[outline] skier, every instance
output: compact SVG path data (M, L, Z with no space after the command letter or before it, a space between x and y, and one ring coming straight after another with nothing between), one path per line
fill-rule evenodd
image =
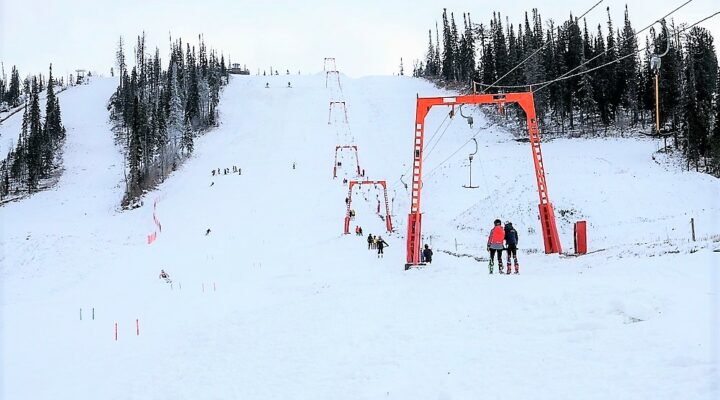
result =
M380 235L377 239L378 258L382 258L384 254L383 251L384 247L389 246Z
M428 264L432 263L432 259L433 253L428 244L425 244L422 254L424 258L424 262L428 263Z
M373 238L372 234L369 234L367 238L368 247L369 251L372 247L373 242Z
M378 247L378 238L377 236L373 236L373 243L372 248L375 249Z
M215 176L215 171L213 168L212 172L212 176Z
M212 181L210 186L212 187L214 185L214 181Z
M288 84L287 88L292 88L291 84L289 81Z
M172 282L168 274L167 274L162 268L159 277L159 279L165 279L166 283L170 283Z
M359 228L358 232L358 236L362 236L361 237L363 236L363 232L361 227L357 227Z
M502 251L504 248L505 231L501 225L501 220L497 219L494 222L494 226L488 237L487 249L490 253L489 272L492 275L494 262L492 261L497 251L498 266L499 272L503 274Z
M210 234L211 230L209 227L206 232L205 236L208 236Z
M507 247L507 274L511 274L511 254L514 260L515 274L519 274L519 264L517 258L517 254L518 234L511 222L507 222L504 227L505 239Z
M266 83L265 88L269 88L269 83Z
M297 169L296 168L296 164L294 161L292 165L293 170Z
M359 226L356 226L355 231L356 235L359 235Z

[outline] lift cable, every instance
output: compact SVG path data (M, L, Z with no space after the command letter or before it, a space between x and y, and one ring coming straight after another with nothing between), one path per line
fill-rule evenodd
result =
M548 84L556 82L560 80L569 79L575 76L566 76L581 67L593 61L599 57L616 48L619 44L608 48L602 52L587 60L583 63L568 71L556 78L551 80L526 84L520 85L502 85L488 84L480 82L473 82L474 84L485 88L494 87L501 89L524 89L528 88L532 89L533 86L545 86ZM643 32L651 28L657 21L662 20L673 14L694 0L687 0L682 4L639 31L635 33L634 37L636 38Z
M628 57L645 50L646 46L632 53L618 58L602 65L587 70L583 72L545 82L541 82L545 84L545 85L538 89L539 90L551 84L561 80L567 79L585 74L604 67L622 60ZM429 172L426 174L426 178L431 175L459 152L474 138L481 132L479 131L454 152ZM705 21L718 15L720 11L714 13L682 29L674 31L677 33L681 33L694 27ZM486 129L486 127L480 129Z
M480 84L485 88L481 91L484 93L487 90L493 87L502 80L518 68L524 64L547 46L551 42L547 41L542 46L538 48L530 55L520 62L490 85ZM584 13L579 17L575 18L575 23L577 26L578 21L584 17L605 0L600 0L596 3Z

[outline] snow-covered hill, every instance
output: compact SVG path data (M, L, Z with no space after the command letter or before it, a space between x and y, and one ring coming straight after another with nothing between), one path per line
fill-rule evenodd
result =
M554 204L564 249L572 251L572 222L588 220L590 255L579 257L543 255L530 148L476 114L473 130L459 117L445 130L447 110L433 109L427 120L427 134L442 137L426 157L423 230L436 255L432 267L403 271L409 195L399 180L411 161L415 97L444 94L427 82L407 77L342 78L342 91L325 89L325 74L308 76L233 77L221 100L221 126L198 140L195 154L135 210L121 212L123 161L108 129L105 105L117 82L101 79L62 94L63 120L68 129L64 173L56 188L0 208L0 350L2 354L1 399L332 399L603 398L710 399L720 396L718 364L720 330L718 240L720 236L720 181L706 175L680 171L653 161L656 142L637 139L557 140L542 144L550 196ZM364 238L341 235L347 189L340 183L353 161L344 155L338 179L331 179L338 125L328 125L328 102L340 96L347 102L351 133L359 147L360 164L370 179L388 179L396 233L387 237L375 210L378 192L365 189L352 200L365 233L382 234L390 245L383 260L368 250ZM486 263L467 257L455 258L442 250L483 257L486 237L493 219L512 220L520 233L520 276L488 275ZM479 189L466 189L469 146L441 164L474 134L480 145L472 176ZM163 228L151 246L146 236L153 231L153 203ZM242 174L211 176L212 169L242 167ZM157 279L161 267L172 275L172 286ZM695 218L697 242L690 242L690 218ZM12 124L0 126L3 139Z

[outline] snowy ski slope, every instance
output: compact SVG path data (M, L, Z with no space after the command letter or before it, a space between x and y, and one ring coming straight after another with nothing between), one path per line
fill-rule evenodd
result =
M427 121L427 148L423 232L436 254L432 267L404 272L408 194L399 180L410 164L415 97L446 94L424 81L406 77L341 78L342 88L325 88L325 74L305 76L233 77L221 100L221 126L197 140L195 154L135 210L120 211L124 163L108 129L105 105L117 82L103 78L62 94L63 118L68 131L64 174L55 188L0 207L0 398L5 399L493 399L713 399L720 396L718 309L720 213L720 181L707 175L685 172L651 158L658 144L644 139L555 140L543 144L550 198L554 202L564 251L572 251L572 222L587 219L590 254L582 257L543 255L530 146L476 114L472 129L459 117L445 130L447 109L432 109ZM358 223L366 233L381 234L390 245L383 260L366 249L365 238L341 235L347 191L341 178L352 177L352 158L343 157L338 179L332 180L334 148L340 137L356 140L361 165L370 179L388 179L396 233L388 236L375 211L379 191L365 189L352 198ZM488 275L486 262L449 255L445 251L483 257L487 234L495 217L512 221L520 233L520 276ZM341 96L347 102L350 130L328 122L328 102ZM474 150L472 143L441 164L474 134L479 144L472 178L480 189L461 189L468 179L467 154ZM153 230L153 202L163 230L151 246L145 240ZM211 177L211 169L241 167L243 173ZM3 140L17 131L9 121L0 128ZM695 218L698 242L690 242L689 218ZM173 277L172 287L157 278L162 267Z

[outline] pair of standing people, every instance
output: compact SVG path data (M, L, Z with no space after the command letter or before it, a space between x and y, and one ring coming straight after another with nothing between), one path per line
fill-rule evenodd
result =
M490 253L489 270L489 274L493 273L495 255L497 254L498 267L499 273L503 273L503 267L502 254L503 250L507 250L507 270L506 274L512 273L511 255L514 262L515 274L519 274L519 264L517 258L518 233L514 228L511 222L507 222L503 228L501 220L496 219L493 227L488 238L487 249Z

